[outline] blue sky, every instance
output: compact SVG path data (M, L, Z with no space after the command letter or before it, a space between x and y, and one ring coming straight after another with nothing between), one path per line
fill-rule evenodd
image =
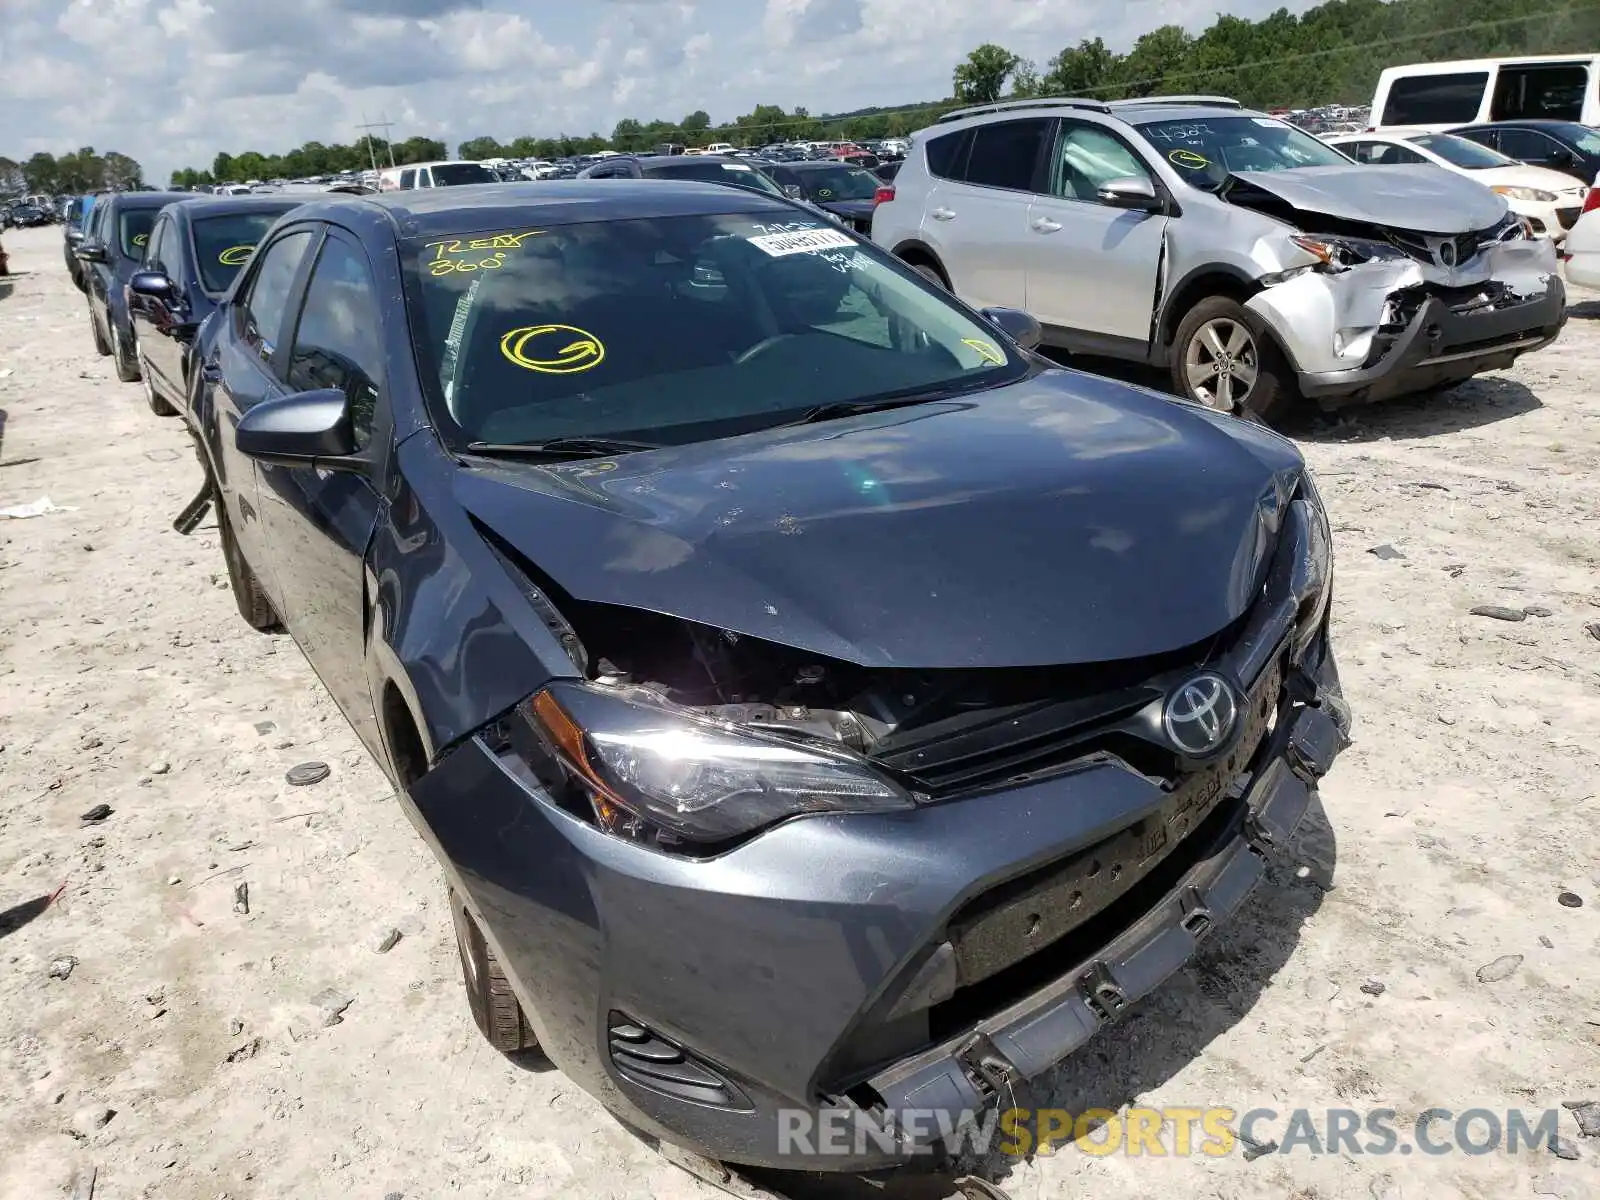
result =
M606 132L623 116L676 119L698 108L724 120L764 102L825 112L935 98L948 93L951 69L974 45L992 40L1040 62L1083 37L1100 36L1120 50L1147 29L1170 21L1201 29L1220 11L1216 0L1122 0L1104 5L1057 0L0 0L0 153L19 160L38 150L60 152L86 145L133 154L157 183L178 165L208 166L217 150L277 152L309 140L350 142L359 122L388 115L397 138L421 134L456 143L471 136ZM1283 0L1231 0L1229 11L1254 18L1277 7Z

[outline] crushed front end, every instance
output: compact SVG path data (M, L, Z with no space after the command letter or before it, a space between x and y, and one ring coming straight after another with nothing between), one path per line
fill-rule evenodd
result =
M1268 275L1246 307L1270 328L1292 363L1301 392L1329 410L1461 382L1485 370L1501 369L1556 339L1566 319L1565 291L1552 241L1531 236L1521 218L1509 214L1493 227L1450 236L1299 215L1302 232L1286 236L1285 269Z
M722 1161L794 1169L868 1172L938 1152L938 1117L917 1132L895 1126L906 1111L977 1118L1012 1086L1058 1063L1181 966L1262 878L1269 852L1290 843L1317 783L1347 741L1350 722L1328 638L1331 574L1328 524L1308 475L1274 512L1255 601L1236 621L1199 644L1144 659L1030 670L872 671L643 612L584 609L569 632L588 677L553 685L445 757L410 793L411 813L477 916L552 1061L634 1126ZM746 741L794 787L841 797L784 820L707 818L692 797L732 788L733 768L685 773L665 768L661 713L677 713L694 734L670 733L680 763L721 738ZM839 1155L785 1138L806 1121L858 1122L875 1133Z

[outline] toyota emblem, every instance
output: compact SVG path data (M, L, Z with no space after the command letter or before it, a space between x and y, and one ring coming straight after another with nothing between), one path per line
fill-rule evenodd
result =
M1197 675L1178 687L1167 699L1162 718L1164 732L1174 747L1191 757L1203 757L1216 751L1229 741L1237 720L1238 703L1233 687L1221 676L1209 672Z
M1441 266L1448 268L1453 268L1457 265L1458 257L1458 249L1454 239L1444 239L1438 247L1438 258Z

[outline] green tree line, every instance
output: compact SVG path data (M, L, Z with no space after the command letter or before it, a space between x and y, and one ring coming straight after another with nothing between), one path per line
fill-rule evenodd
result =
M130 157L115 151L100 154L91 147L83 147L78 150L58 157L45 152L36 153L22 163L0 156L0 193L82 194L102 190L125 190L142 186L142 169L139 163Z
M1072 95L1107 99L1177 93L1224 94L1258 108L1296 108L1369 102L1380 70L1401 63L1526 54L1600 52L1600 0L1330 0L1296 15L1282 8L1258 21L1223 15L1198 35L1172 24L1147 31L1123 54L1096 38L1080 40L1039 65L993 43L977 47L954 69L950 97L916 104L813 116L807 109L758 104L751 112L719 125L700 109L678 120L623 118L608 135L523 137L504 143L486 135L459 144L460 158L556 158L602 150L641 151L665 144L703 146L717 141L753 147L780 140L871 139L906 135L958 106L1012 97ZM284 155L219 154L209 172L176 171L172 182L181 185L322 174L369 165L365 141L349 147L310 143ZM396 163L446 157L445 143L413 138L394 147ZM388 152L380 141L377 158L386 165Z

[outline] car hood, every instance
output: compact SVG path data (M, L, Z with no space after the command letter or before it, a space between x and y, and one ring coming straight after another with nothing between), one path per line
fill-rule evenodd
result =
M1495 225L1508 211L1503 200L1476 181L1432 165L1351 165L1345 166L1309 167L1276 171L1247 171L1230 174L1228 184L1236 179L1307 213L1369 223L1392 228L1450 235L1475 231Z
M578 600L642 608L870 667L954 668L1062 665L1145 656L1188 647L1220 631L1243 614L1257 593L1284 506L1304 471L1298 451L1271 432L1141 389L1065 370L1050 370L1013 385L968 397L667 449L554 465L466 466L455 477L456 497L472 516Z

